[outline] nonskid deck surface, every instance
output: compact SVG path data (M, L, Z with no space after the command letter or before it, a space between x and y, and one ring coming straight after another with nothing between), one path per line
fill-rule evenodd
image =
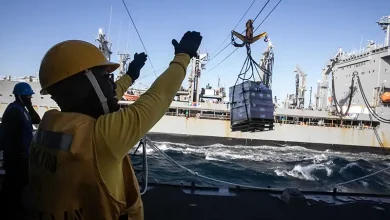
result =
M304 200L297 200L291 199L288 203L281 199L283 191L259 190L254 190L235 188L199 187L194 185L176 185L150 183L147 191L142 197L144 208L145 220L163 219L178 220L196 220L200 219L209 220L267 219L269 220L276 219L316 219L333 220L360 219L364 220L371 219L375 220L390 219L390 195L348 194L336 193L336 194L320 192L302 192L304 196ZM3 176L0 174L0 190ZM0 212L0 220L3 216Z
M219 191L218 188L195 188L175 186L165 185L153 185L142 198L144 203L145 220L158 219L169 219L173 220L180 219L202 219L213 220L222 219L226 220L249 219L324 219L328 220L339 219L376 219L390 219L390 197L374 198L379 202L373 203L372 201L364 200L369 197L353 196L350 194L343 196L338 195L334 197L330 194L318 193L305 193L306 200L304 205L292 202L288 204L280 199L282 192L257 191L253 190L225 191Z

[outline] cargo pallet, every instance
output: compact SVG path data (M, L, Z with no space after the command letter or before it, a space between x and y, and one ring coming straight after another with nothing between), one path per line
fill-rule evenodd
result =
M251 121L247 120L242 121L238 122L231 126L231 130L234 131L241 131L245 132L248 131L252 132L256 131L273 130L274 124L274 119L252 119Z

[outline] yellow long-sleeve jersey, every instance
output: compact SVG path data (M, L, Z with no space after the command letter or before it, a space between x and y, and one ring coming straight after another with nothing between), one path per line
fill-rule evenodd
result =
M124 193L127 186L124 185L122 170L122 161L124 157L135 144L159 121L168 109L173 99L180 87L185 77L187 67L190 61L189 55L185 54L177 54L165 72L161 74L147 91L134 103L119 111L101 116L97 120L94 133L94 141L96 145L97 161L100 174L113 197L121 201L125 200ZM124 75L116 82L117 86L116 92L118 98L122 97L125 91L130 87L132 80L128 75ZM138 199L134 208L138 206L142 206L142 201ZM137 181L134 175L134 181Z

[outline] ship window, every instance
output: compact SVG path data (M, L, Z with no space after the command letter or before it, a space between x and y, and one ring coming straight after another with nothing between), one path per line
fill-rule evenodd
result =
M385 69L385 72L387 72L387 69Z
M41 97L41 99L44 99L44 97Z
M372 72L374 73L374 69Z
M375 60L372 61L375 63Z
M369 73L371 73L370 70Z

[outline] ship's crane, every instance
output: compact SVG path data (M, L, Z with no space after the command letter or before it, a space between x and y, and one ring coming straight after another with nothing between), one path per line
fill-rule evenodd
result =
M296 72L296 99L295 108L299 109L303 109L304 107L305 98L306 86L306 78L307 74L306 74L302 71L298 65L297 64L295 71L293 72Z
M201 72L206 68L205 66L205 62L207 62L208 58L208 53L200 53L200 51L198 51L196 56L191 59L191 72L188 78L189 82L188 87L189 94L188 95L188 101L190 106L194 104L197 105L199 104L199 98L200 92L199 88L200 82Z
M119 79L122 76L127 72L127 63L129 59L130 61L130 55L127 53L119 53L118 51L119 61L120 66L119 69L119 73L117 78Z
M329 61L326 66L323 70L322 74L323 78L321 82L320 80L317 85L316 104L316 106L317 110L321 111L325 111L327 107L329 86L328 77L329 73L333 73L333 69L336 64L338 61L339 57L343 54L343 51L340 47L339 49L333 58L329 60Z
M259 63L261 72L260 75L260 76L263 80L264 85L268 87L269 88L271 88L272 84L272 73L274 61L274 56L273 49L274 47L270 39L268 37L268 45Z
M312 87L310 87L310 94L309 98L310 96L309 101L308 108L309 110L313 110L312 101Z

